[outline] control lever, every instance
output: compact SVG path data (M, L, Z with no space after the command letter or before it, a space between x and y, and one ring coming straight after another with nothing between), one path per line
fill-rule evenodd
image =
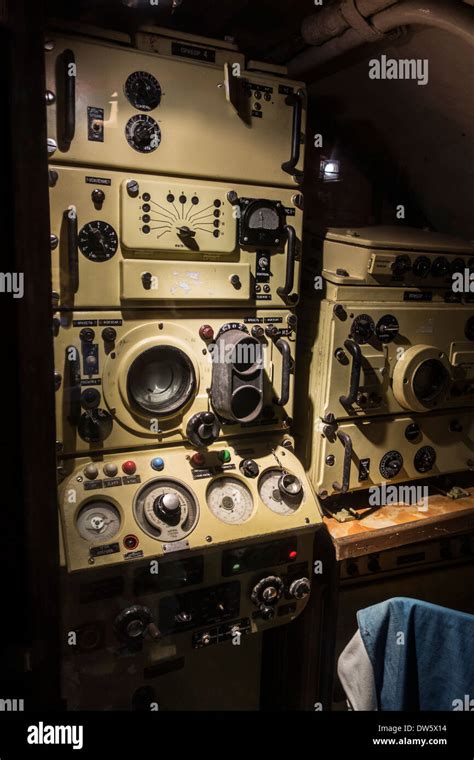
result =
M298 92L289 94L285 100L286 104L293 107L292 139L291 150L291 156L289 160L283 163L281 167L283 171L294 176L300 157L301 134L303 99L303 93L299 90Z
M274 403L280 406L284 406L288 403L290 386L290 377L292 360L289 343L281 337L275 343L276 348L279 350L283 357L282 370L282 380L280 397L274 399Z
M63 113L62 140L67 148L75 136L75 122L76 118L75 111L75 103L76 99L75 92L76 75L75 58L73 51L70 49L65 49L62 55L62 60L64 80L63 82L64 90L64 108Z
M339 397L340 403L344 406L352 405L356 401L360 383L360 379L362 358L362 353L359 344L348 338L343 344L352 357L352 364L350 380L350 386L348 395Z
M73 426L78 424L81 411L81 370L79 350L73 345L66 346L65 357L65 363L66 369L65 373L66 381L66 386L65 390L69 397L69 414L68 419Z
M277 294L286 300L293 300L293 297L290 295L293 288L294 280L294 273L296 257L296 232L293 226L285 224L284 229L287 235L288 244L287 247L287 256L285 282L285 286L277 288Z
M343 472L342 485L338 482L334 482L333 485L334 490L342 493L346 493L350 484L350 473L352 454L352 441L350 437L347 433L338 430L337 436L344 446L344 453Z
M67 229L67 247L68 261L69 279L72 293L76 294L79 286L79 273L78 250L78 229L77 212L75 206L70 206L63 214Z

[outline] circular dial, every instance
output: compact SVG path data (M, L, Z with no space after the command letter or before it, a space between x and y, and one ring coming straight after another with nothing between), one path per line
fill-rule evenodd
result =
M99 500L92 501L83 506L79 512L76 519L76 526L78 531L82 538L89 541L96 542L110 539L117 534L120 528L121 522L120 514L118 510L112 503L106 501Z
M79 232L78 239L78 244L81 251L90 261L99 262L103 262L112 258L116 253L118 246L118 237L114 228L109 224L101 220L97 220L86 223Z
M434 261L432 267L432 275L436 277L445 277L449 272L449 264L448 260L444 257L437 257Z
M390 479L398 475L403 465L403 456L397 451L393 450L386 453L383 457L380 463L380 472L383 477L387 479Z
M359 314L354 320L351 329L351 337L359 344L367 343L374 333L375 327L373 319L368 314Z
M193 365L189 357L182 351L176 347L164 345L158 345L145 351L136 358L130 367L127 378L128 393L131 400L140 411L160 416L168 416L174 414L186 404L194 394L196 386L196 378Z
M196 524L198 516L198 509L197 500L188 487L173 479L156 479L145 485L137 495L134 506L135 516L138 522L145 532L162 541L172 542L182 539L192 531Z
M263 473L260 479L258 487L260 497L267 507L277 514L290 515L294 513L300 506L304 493L301 483L298 478L277 468L273 468Z
M99 443L103 441L109 436L112 431L113 423L113 418L106 410L99 408L86 411L82 414L78 423L78 433L83 440L88 443Z
M248 226L250 229L257 230L278 230L280 226L280 219L278 214L275 209L269 206L260 206L249 213L247 220Z
M222 521L228 524L240 524L245 522L251 517L253 510L253 501L252 496L248 488L241 481L236 478L228 477L222 477L214 480L208 487L206 497L208 506L213 514Z
M421 473L425 473L433 469L434 465L436 461L436 453L433 447L429 446L424 446L418 450L414 458L414 465L417 472Z
M162 92L160 84L152 74L144 71L136 71L127 78L124 88L125 94L132 106L139 110L145 111L149 111L155 108L160 104Z
M418 277L423 278L427 277L430 271L431 267L431 262L428 256L418 256L415 260L413 266L413 274Z
M379 320L375 329L376 334L380 341L385 344L389 343L396 338L399 333L399 323L395 316L389 314L384 316Z
M125 128L125 133L127 141L131 147L140 152L145 153L151 152L158 148L161 142L161 131L155 120L150 116L143 114L137 114L129 119Z

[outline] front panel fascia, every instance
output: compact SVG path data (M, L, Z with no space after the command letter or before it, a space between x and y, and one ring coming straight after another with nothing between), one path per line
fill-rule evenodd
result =
M294 186L293 175L302 171L304 156L303 144L298 164L290 174L282 170L282 164L289 161L292 141L293 107L287 100L289 93L299 91L300 83L239 69L237 104L226 97L224 65L215 66L175 56L167 57L91 40L53 35L45 55L47 88L54 96L48 108L48 136L51 156L54 162L128 169L163 174L247 181L255 183ZM64 118L62 90L65 78L64 51L72 51L73 58L66 52L66 65L70 60L74 64L75 86L75 131L71 141L65 140L58 126ZM132 105L124 90L130 76L144 72L156 91L150 103ZM227 65L241 61L229 50ZM141 132L139 143L133 131L137 129ZM304 133L304 108L301 127Z
M159 178L141 174L66 167L57 164L50 167L50 192L53 290L60 309L168 306L192 307L200 303L214 302L223 306L231 300L239 305L260 305L264 307L279 307L295 302L299 291L302 212L295 204L295 197L291 190L235 184L217 184L213 182ZM272 204L279 204L283 222L293 227L296 233L297 255L294 267L293 288L287 297L277 291L286 284L288 241L283 230L278 243L270 246L238 244L238 216L241 207L228 201L228 192L235 192L237 198L263 199ZM76 259L78 271L77 284L71 276L71 255ZM77 245L70 237L77 234Z

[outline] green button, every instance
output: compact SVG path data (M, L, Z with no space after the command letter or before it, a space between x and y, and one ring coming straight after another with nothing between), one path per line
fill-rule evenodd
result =
M226 463L230 462L231 458L231 453L227 450L223 450L218 453L218 457L221 462Z

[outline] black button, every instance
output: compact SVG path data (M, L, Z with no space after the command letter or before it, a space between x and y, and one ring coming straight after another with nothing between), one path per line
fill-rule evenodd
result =
M91 342L94 340L95 334L94 330L90 328L83 328L80 332L79 336L81 341L86 342Z
M216 208L220 208L221 206L222 205L220 200L215 198L214 205Z
M221 225L220 224L219 220L216 220L212 223L215 225L213 226L217 228Z
M254 104L254 108L255 110L260 111L262 108L261 104L257 102L257 103Z
M255 98L256 100L260 100L262 97L262 95L260 91L256 91L255 94Z
M167 195L167 200L169 203L173 203L175 199L175 196L171 193Z
M220 217L221 212L219 211L221 210L216 209L214 212L214 216L216 217Z
M142 221L146 223L148 223L150 220L150 216L148 214L144 214L142 218Z
M142 228L142 232L146 234L148 234L150 231L150 227L148 225L144 225Z
M199 198L197 196L193 196L193 199L192 197L191 201L193 205L197 205L199 202Z
M213 233L214 237L218 238L220 234L219 230L215 229Z
M149 204L144 204L142 207L143 212L149 212L151 207L150 206Z
M187 197L185 195L181 195L179 199L179 201L181 204L185 204L187 201Z
M94 204L100 205L104 202L105 198L105 194L103 190L99 189L94 189L91 194L92 199Z
M107 343L113 343L115 340L117 335L116 330L112 327L107 327L102 330L102 339Z
M149 193L144 193L142 197L143 201L147 202L151 200L151 197Z
M267 92L266 94L265 92L264 98L268 103L271 99L271 94Z

